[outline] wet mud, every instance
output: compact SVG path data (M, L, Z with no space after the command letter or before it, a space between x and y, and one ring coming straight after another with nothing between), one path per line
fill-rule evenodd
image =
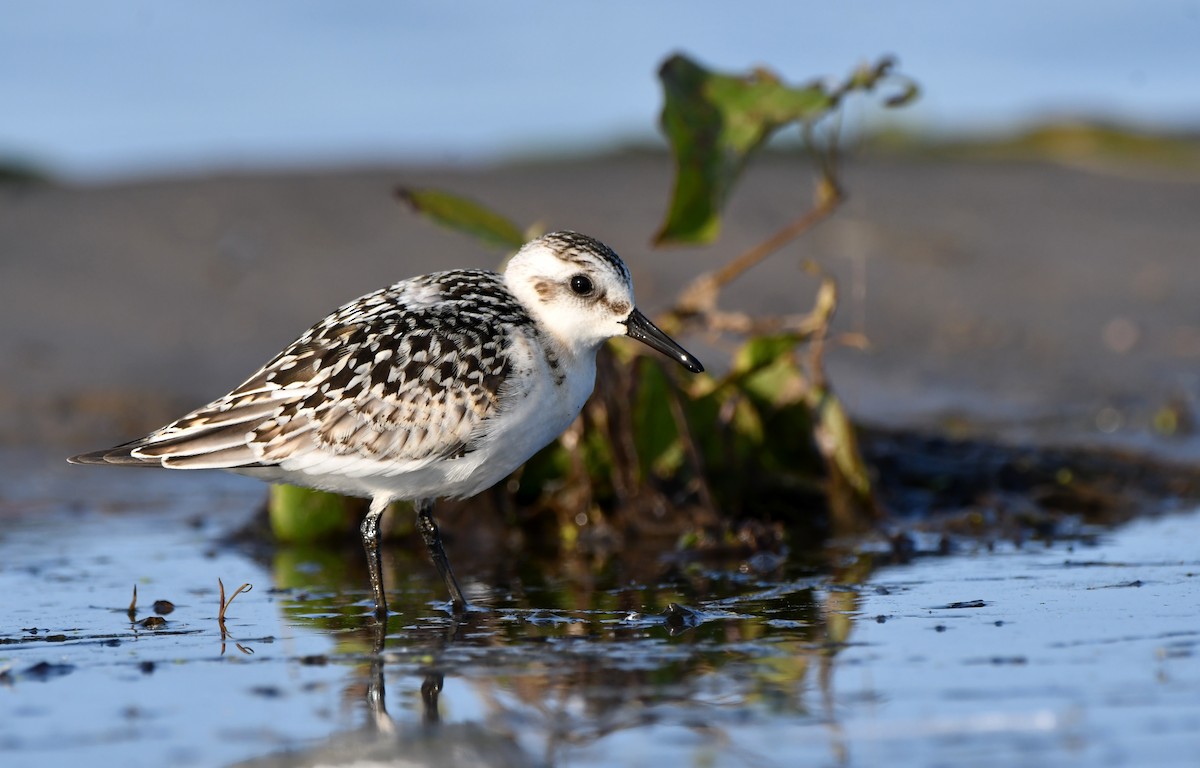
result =
M1053 528L1026 525L1018 538L999 527L962 531L934 513L898 523L893 532L776 558L689 559L659 550L655 569L626 567L633 555L602 563L524 553L490 561L455 552L472 611L453 616L438 578L418 546L390 545L384 567L395 613L384 627L373 620L362 555L355 547L267 548L229 542L230 522L256 514L263 491L254 481L216 475L179 483L173 473L156 473L130 503L124 483L81 479L37 461L24 468L25 493L6 497L0 575L5 621L0 630L0 755L5 765L90 764L267 765L351 764L367 760L400 765L652 765L667 760L716 765L1016 764L1035 756L1037 765L1130 764L1191 765L1200 743L1200 629L1195 619L1200 592L1200 559L1177 545L1200 537L1200 513L1177 498L1123 522L1060 511ZM228 605L222 622L218 578L225 583ZM254 588L228 601L235 584Z

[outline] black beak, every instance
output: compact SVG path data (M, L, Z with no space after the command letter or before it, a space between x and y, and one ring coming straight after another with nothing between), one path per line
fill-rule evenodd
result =
M702 373L704 369L700 362L649 320L645 315L635 308L624 322L627 327L627 336L642 342L662 353L676 360L692 373Z

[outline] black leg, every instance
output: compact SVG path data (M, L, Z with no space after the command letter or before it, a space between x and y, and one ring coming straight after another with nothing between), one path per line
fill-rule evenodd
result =
M453 607L455 612L462 612L468 605L454 576L441 542L439 529L433 517L432 512L434 503L433 499L422 499L415 502L417 517L417 525L433 562L443 579L451 597Z
M395 734L396 724L388 714L386 708L386 703L384 673L384 659L377 652L370 662L366 697L369 719L368 724L374 727L377 732L387 734Z
M382 534L380 519L387 508L390 499L386 497L374 497L372 501L367 515L363 521L360 530L376 605L375 614L378 619L385 622L388 615L387 601L383 586L380 545Z
M443 675L439 672L430 672L425 675L421 688L421 694L423 705L423 722L427 725L433 725L438 723L440 719L438 703L439 695L443 688Z

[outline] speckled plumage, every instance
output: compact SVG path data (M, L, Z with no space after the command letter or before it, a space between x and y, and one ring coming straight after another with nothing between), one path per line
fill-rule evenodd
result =
M529 315L506 289L500 276L492 272L462 270L431 274L404 281L346 304L317 324L235 390L145 438L131 453L138 457L158 457L169 468L253 468L293 461L310 452L374 462L409 462L459 458L474 449L482 425L497 414L503 392L515 393L530 372L515 347L540 344L539 333Z
M418 510L430 531L426 540L457 604L463 601L447 564L437 561L441 548L430 512L433 498L471 496L499 481L570 425L593 388L596 350L609 337L626 334L646 342L696 371L700 365L634 309L630 274L618 256L600 242L578 233L558 232L533 240L512 257L503 275L478 269L438 272L402 281L344 305L320 321L233 391L136 441L70 459L77 463L159 466L174 469L224 469L265 479L373 498L363 530L364 542L378 569L376 521L392 499L419 500ZM386 610L377 572L371 571L378 607Z

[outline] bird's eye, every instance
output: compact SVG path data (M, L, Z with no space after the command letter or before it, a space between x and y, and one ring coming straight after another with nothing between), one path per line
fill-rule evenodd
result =
M590 278L582 274L577 274L570 279L570 287L573 292L580 296L587 296L593 292L594 286Z

